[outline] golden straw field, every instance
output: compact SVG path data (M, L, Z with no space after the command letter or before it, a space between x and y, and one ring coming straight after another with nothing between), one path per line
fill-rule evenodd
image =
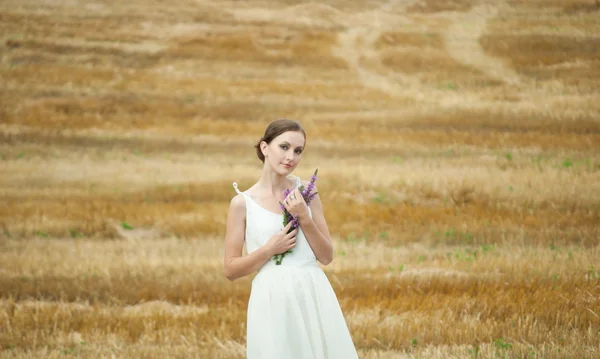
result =
M258 181L262 167L253 147L270 121L284 117L301 121L308 134L303 160L295 174L306 180L319 167L318 187L334 245L334 261L323 269L334 287L360 358L598 358L600 353L600 4L595 0L439 0L298 2L286 0L235 1L179 0L1 0L0 5L0 358L244 358L247 301L253 276L230 282L223 273L225 222L235 180L243 191Z

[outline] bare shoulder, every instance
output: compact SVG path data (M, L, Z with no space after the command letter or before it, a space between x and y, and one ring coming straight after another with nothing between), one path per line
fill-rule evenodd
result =
M248 188L244 193L249 196L253 197L259 195L260 195L257 191L257 185L255 182L255 184ZM241 200L244 204L245 202L245 201L242 195L237 195L243 198Z
M237 194L232 198L230 202L231 206L235 207L239 207L244 208L245 206L245 200L242 194Z
M246 205L243 195L239 194L238 194L232 198L230 202L230 211L237 214L243 214L245 213Z

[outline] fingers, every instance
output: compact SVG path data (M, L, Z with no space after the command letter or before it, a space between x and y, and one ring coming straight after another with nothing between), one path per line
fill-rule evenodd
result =
M297 239L294 232L298 232L296 228L293 232L289 232L291 236L285 235L277 238L275 242L274 243L275 249L275 253L278 254L282 253L286 251L295 247L297 242L296 239Z
M289 239L296 236L297 232L298 232L298 228L296 228L289 233L284 236L288 239Z
M289 212L290 206L288 202L288 201L287 197L282 204L287 211Z
M286 234L289 230L291 227L293 223L291 220L287 225L283 228L282 229L280 232L280 234Z
M293 221L291 221L280 231L280 235L281 234L285 236L293 224ZM290 233L294 233L292 232L294 231L290 232Z
M296 244L296 237L294 234L294 236L288 239L287 244L289 248L294 247Z
M284 199L283 203L279 202L288 210L289 213L291 207L296 205L299 203L305 203L305 202L304 198L303 198L299 188L297 188L288 194L288 196Z
M296 200L298 200L300 202L304 202L304 199L301 192L299 188L296 188L294 192L295 194Z
M292 201L295 195L296 196L297 196L296 191L297 190L292 190L287 196L285 199L286 203L288 201Z
M301 199L301 194L298 188L295 188L294 190L290 192L284 200L284 204L288 206L291 206L291 204Z

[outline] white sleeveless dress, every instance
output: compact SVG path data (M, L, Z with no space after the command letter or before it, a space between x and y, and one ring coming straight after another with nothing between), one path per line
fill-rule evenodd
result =
M247 315L247 340L246 353L248 359L349 359L358 358L352 339L336 296L326 275L318 265L315 256L300 227L296 237L296 245L291 253L286 254L280 266L271 258L258 272L252 282ZM247 194L239 191L237 183L233 182L234 189L246 199L246 221L245 240L248 253L253 252L268 242L272 235L283 229L283 215L272 212L262 207ZM296 177L296 187L301 185L300 179ZM309 206L309 216L313 217Z

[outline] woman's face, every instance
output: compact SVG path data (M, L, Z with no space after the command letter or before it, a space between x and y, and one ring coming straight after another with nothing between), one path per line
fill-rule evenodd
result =
M269 164L278 174L283 175L290 174L300 162L302 153L304 149L305 141L304 135L300 132L294 131L289 131L275 137L268 146L264 140L261 144L262 152L266 155L265 162Z

